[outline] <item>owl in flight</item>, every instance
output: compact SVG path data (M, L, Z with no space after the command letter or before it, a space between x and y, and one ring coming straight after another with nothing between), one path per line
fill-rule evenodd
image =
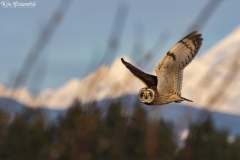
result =
M185 101L194 102L181 96L181 92L183 75L183 71L186 66L192 61L197 54L202 44L203 39L201 34L199 34L195 31L189 34L183 38L170 49L166 54L163 59L159 62L155 68L155 71L157 76L145 73L134 66L127 62L122 58L121 59L122 63L129 69L131 73L142 81L147 87L141 88L138 95L142 103L149 105L161 105L171 103L171 102L180 103L185 100Z

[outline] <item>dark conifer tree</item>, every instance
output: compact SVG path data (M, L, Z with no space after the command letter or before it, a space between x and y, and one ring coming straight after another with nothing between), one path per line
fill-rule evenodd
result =
M202 123L198 125L192 125L191 128L190 133L186 141L186 144L184 148L179 153L179 159L190 160L190 159L199 160L205 159L206 160L219 159L217 160L235 159L239 159L239 156L237 152L234 152L234 147L235 143L229 143L227 139L229 134L226 130L217 130L214 126L213 122L210 116L209 115L205 122Z
M136 104L133 115L132 116L129 120L129 122L127 128L125 140L125 149L126 159L133 160L142 159L144 156L144 147L146 134L147 122L147 114L145 110L139 105L141 104Z

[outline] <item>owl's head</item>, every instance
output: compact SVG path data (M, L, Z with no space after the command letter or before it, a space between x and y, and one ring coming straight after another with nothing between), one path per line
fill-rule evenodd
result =
M146 88L143 88L140 90L138 95L141 101L142 102L146 104L148 104L152 102L153 102L155 95L155 91L153 89L145 87Z

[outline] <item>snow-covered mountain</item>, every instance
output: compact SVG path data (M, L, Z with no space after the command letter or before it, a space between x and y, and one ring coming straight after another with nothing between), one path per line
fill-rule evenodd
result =
M64 109L70 106L75 99L77 98L81 100L81 102L86 103L96 100L96 101L108 98L116 98L122 95L129 94L134 94L138 92L139 88L144 86L140 81L136 81L135 77L133 77L129 71L125 69L121 62L120 58L117 58L110 67L103 65L94 72L88 75L88 76L81 80L75 78L66 83L66 84L55 90L47 89L42 92L37 96L32 95L24 88L13 89L9 89L2 85L0 85L0 97L7 98L15 99L19 102L29 106L38 107L44 107L54 109ZM131 61L126 57L124 58L129 61Z
M191 103L186 103L193 106L193 107L202 108L207 106L207 109L234 114L240 114L240 91L239 93L240 85L240 74L238 71L238 67L240 67L240 52L238 55L240 43L240 27L238 27L230 34L206 52L201 57L196 57L190 65L185 69L182 92L183 97L189 98L195 102ZM145 86L129 72L121 62L120 57L119 57L109 66L103 65L94 72L90 74L82 80L76 79L72 79L63 86L55 90L49 89L44 90L39 96L33 96L25 88L9 89L0 84L0 97L11 98L29 106L41 106L53 109L64 109L70 106L76 98L80 99L83 103L87 103L96 100L96 101L104 99L115 98L129 94L137 94L140 88ZM125 60L134 64L129 58L125 57ZM17 94L14 93L18 90Z
M193 105L199 107L208 106L208 109L224 112L235 114L240 114L240 91L239 93L240 85L240 26L222 40L207 51L191 63L189 67L186 68L183 86L182 94L187 97L193 97L194 102Z

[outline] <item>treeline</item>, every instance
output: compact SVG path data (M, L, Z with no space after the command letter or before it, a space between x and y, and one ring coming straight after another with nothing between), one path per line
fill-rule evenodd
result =
M192 124L190 128L190 132L184 146L179 147L176 141L176 136L174 132L173 124L160 120L154 120L148 117L146 112L139 103L135 105L133 114L129 115L124 111L124 107L119 103L112 103L105 114L94 104L84 108L80 103L75 102L65 115L58 118L57 123L50 124L46 123L44 116L40 110L26 109L22 114L16 115L12 121L6 112L0 112L0 159L3 160L93 160L111 160L115 159L128 160L137 160L141 159L158 160L227 160L240 160L240 139L238 136L230 142L228 131L220 131L215 128L213 122L210 117L203 123L196 125Z

